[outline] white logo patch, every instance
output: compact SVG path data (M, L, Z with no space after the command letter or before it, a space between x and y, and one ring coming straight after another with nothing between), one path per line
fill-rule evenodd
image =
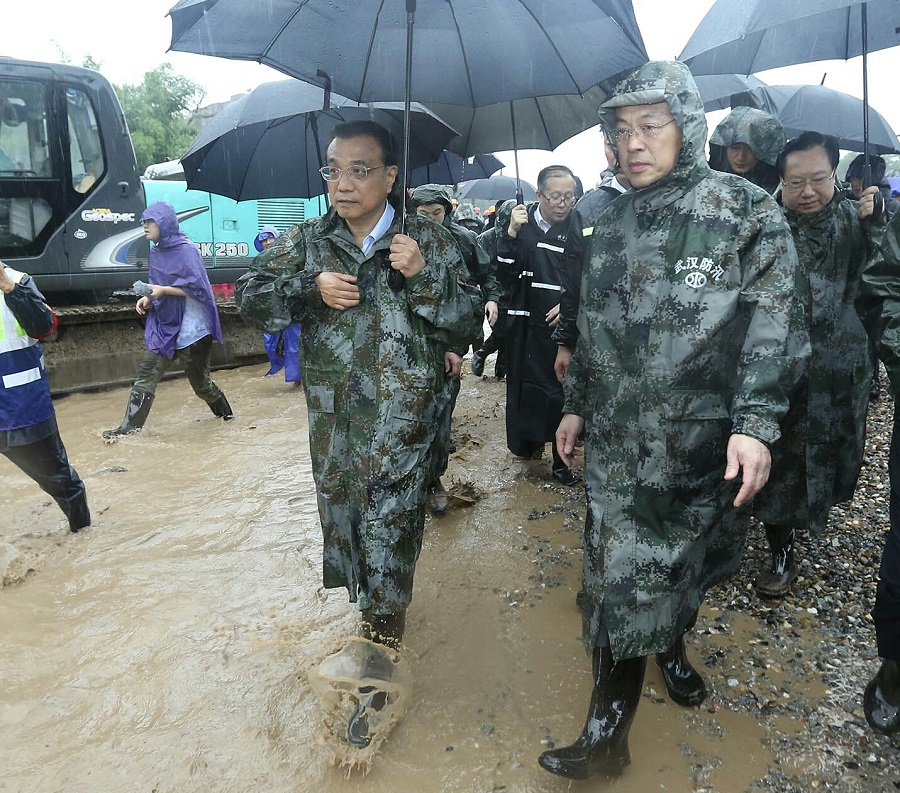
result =
M683 282L688 286L699 289L705 286L711 280L717 282L725 273L723 268L708 257L691 256L684 259L679 259L674 268L676 275L688 271Z
M706 275L701 272L693 271L688 273L683 282L688 286L699 289L706 285L708 279Z

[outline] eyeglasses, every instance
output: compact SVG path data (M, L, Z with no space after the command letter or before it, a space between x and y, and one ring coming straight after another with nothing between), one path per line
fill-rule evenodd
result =
M571 205L575 203L576 199L576 195L573 193L568 193L564 194L556 193L550 194L538 193L550 203L554 204Z
M329 166L324 166L318 170L324 180L328 182L335 182L339 181L342 175L346 174L351 180L359 182L367 179L370 172L382 168L388 167L387 165L383 165L368 167L360 165L354 165L345 169Z
M809 179L794 179L786 180L782 179L782 184L783 190L791 192L800 192L808 185L814 190L818 191L830 183L834 183L835 171L830 174Z
M615 143L627 143L634 137L641 139L645 137L650 138L656 138L662 129L675 122L674 117L668 121L662 124L646 124L640 125L636 128L620 128L612 130L611 135Z

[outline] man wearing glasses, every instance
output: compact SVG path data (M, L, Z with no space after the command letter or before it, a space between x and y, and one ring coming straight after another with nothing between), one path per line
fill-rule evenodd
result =
M538 762L551 773L580 780L597 773L618 774L631 761L627 736L642 693L647 657L655 654L669 697L682 706L698 706L707 695L704 680L687 660L683 635L691 628L707 588L731 577L739 567L750 522L749 502L767 481L771 446L779 436L779 421L789 407L786 390L800 374L808 348L796 296L799 271L789 228L772 196L742 178L710 170L705 157L707 130L702 101L690 72L681 62L650 62L610 88L610 98L600 109L601 122L633 191L611 202L592 231L590 260L583 275L576 349L565 377L565 414L557 432L557 446L565 464L571 465L583 432L591 523L584 536L584 643L593 660L593 687L585 726L575 743L545 751Z
M445 229L414 214L406 217L406 233L401 232L401 202L395 146L388 131L374 122L364 121L336 125L322 172L333 207L324 216L294 226L258 256L236 287L241 313L248 322L268 332L278 332L294 322L302 322L303 381L309 414L310 451L324 541L323 586L346 589L362 616L364 636L396 649L403 639L406 612L412 596L413 579L423 537L428 461L445 398L444 351L470 342L481 322L481 300L465 290L459 278L464 269L455 239ZM360 749L371 743L367 713L385 706L384 692L376 692L359 702L348 724L347 741Z
M558 321L567 248L574 242L569 218L576 199L576 181L571 169L555 165L544 168L538 175L538 201L530 206L520 205L513 208L508 227L499 239L497 247L498 280L510 290L507 338L507 399L506 414L507 446L514 455L525 458L540 458L547 442L552 443L552 475L564 485L572 486L582 482L559 457L553 436L562 416L563 393L554 368L558 347L551 334Z
M791 408L782 425L782 437L772 447L773 461L769 484L754 502L754 515L763 523L772 559L757 577L755 587L759 596L776 599L787 595L799 571L794 555L797 533L821 534L826 528L830 507L853 498L865 448L865 423L871 385L872 365L866 334L853 303L862 271L882 224L871 222L877 185L864 190L857 205L836 189L835 172L840 156L836 139L809 130L787 143L775 163L781 180L780 202L790 225L807 289L803 296L812 353L806 377L791 398Z

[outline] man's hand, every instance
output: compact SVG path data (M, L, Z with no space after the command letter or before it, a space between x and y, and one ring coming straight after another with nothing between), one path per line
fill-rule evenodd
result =
M515 238L520 228L528 222L527 207L523 204L519 204L512 209L508 230L509 236Z
M0 289L4 294L8 294L14 290L16 285L14 281L10 278L2 261L0 261Z
M327 306L342 311L357 306L360 302L356 276L340 273L326 271L321 273L314 279L323 301Z
M554 366L554 370L558 381L562 384L564 380L574 352L568 347L561 345L558 348Z
M858 204L857 211L859 219L862 220L872 215L874 211L875 201L874 195L879 192L879 187L874 185L863 190Z
M579 438L584 428L584 419L580 416L573 414L564 414L555 436L558 454L563 463L568 466L572 466L575 462L574 448L584 445Z
M729 437L726 456L727 462L724 479L729 481L737 478L738 474L742 471L742 485L732 505L738 507L750 500L767 482L771 466L771 455L769 449L761 442L749 436L738 434L734 434Z
M135 309L138 314L142 316L147 314L152 308L152 300L147 296L141 296L135 304Z
M447 376L452 378L457 377L460 375L463 358L457 354L449 351L445 353L445 372Z
M485 316L487 319L490 326L493 327L497 321L499 314L499 309L498 304L494 301L487 301L485 305Z
M413 238L403 234L396 234L392 239L389 258L392 268L400 272L407 278L414 276L425 267L425 262L422 256L417 243Z
M560 312L560 304L557 304L547 312L545 316L545 320L550 327L554 327L558 324Z

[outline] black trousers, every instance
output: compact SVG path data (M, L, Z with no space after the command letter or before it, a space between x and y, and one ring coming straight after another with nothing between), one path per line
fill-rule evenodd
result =
M54 431L51 435L43 439L19 446L10 446L2 450L2 454L37 483L41 489L53 498L66 516L71 530L76 531L88 524L84 522L87 511L85 486L74 468L69 464L66 451L58 431Z
M890 500L890 529L887 535L881 561L875 604L872 612L875 628L879 657L900 662L900 399L895 404L889 460Z

